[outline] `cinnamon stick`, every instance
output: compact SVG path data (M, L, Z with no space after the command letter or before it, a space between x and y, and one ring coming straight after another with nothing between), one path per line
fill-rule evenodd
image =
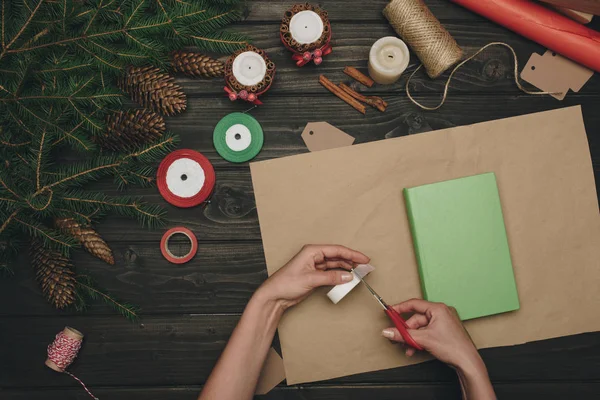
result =
M366 114L366 107L332 82L327 78L324 75L320 75L319 82L328 90L358 111L362 113L362 114Z
M366 96L359 93L343 83L338 84L341 89L355 99L365 103L377 109L382 112L384 112L388 105L383 99L377 96Z
M350 66L346 66L344 70L344 73L356 80L364 85L368 87L372 87L374 83L374 81L369 77L365 75L355 68Z

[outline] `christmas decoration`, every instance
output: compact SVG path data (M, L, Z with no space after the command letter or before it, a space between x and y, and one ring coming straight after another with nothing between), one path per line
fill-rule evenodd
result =
M120 111L112 114L107 117L107 128L105 132L96 136L95 141L102 147L114 151L130 150L158 139L165 133L165 122L163 117L151 111L145 110L135 110L127 112Z
M225 64L224 70L225 84L224 89L231 101L242 100L258 105L264 104L259 100L259 96L266 92L270 87L274 79L276 70L275 63L268 58L265 51L248 44L245 48L239 50L231 55Z
M139 104L160 113L167 115L172 115L185 111L187 99L180 86L176 84L174 78L168 74L155 67L134 67L132 66L127 69L126 75L119 82L119 87L130 95L132 99Z
M75 276L74 269L69 259L57 251L48 249L44 247L38 242L34 242L32 246L31 257L31 261L36 273L36 278L47 301L60 310L74 303L77 282Z
M0 9L0 247L0 272L11 273L20 249L35 240L32 264L35 268L45 297L57 308L72 306L79 310L84 308L86 299L102 299L128 318L136 318L135 308L117 301L97 288L91 278L76 271L70 261L71 251L83 244L67 230L58 229L53 224L56 219L73 218L81 227L94 226L100 218L109 213L136 218L143 226L154 227L162 224L164 212L160 207L144 204L141 200L127 196L109 196L85 187L89 182L111 175L119 186L134 184L146 185L153 181L154 170L152 166L174 147L177 138L165 130L159 117L147 111L120 114L123 95L116 84L127 70L138 73L138 88L130 87L142 103L152 109L170 115L185 109L185 96L171 78L158 70L168 66L169 52L188 46L196 46L199 51L230 53L246 45L245 37L221 30L242 15L238 0L217 1L201 0L190 1L168 0L78 1L4 0ZM58 156L67 154L79 161L61 163Z
M55 221L55 226L60 230L76 239L84 247L86 251L110 265L114 265L114 259L112 251L108 245L95 230L88 226L83 225L73 218L57 218Z
M296 65L301 67L312 61L316 65L320 65L324 57L332 52L331 39L331 26L329 20L327 11L318 6L314 6L308 3L303 3L294 5L284 13L280 27L280 38L285 47L293 53L292 58L296 63Z
M174 71L183 73L191 76L208 78L219 77L223 76L224 70L224 64L220 61L200 53L194 52L176 51L171 54L172 59L171 63Z

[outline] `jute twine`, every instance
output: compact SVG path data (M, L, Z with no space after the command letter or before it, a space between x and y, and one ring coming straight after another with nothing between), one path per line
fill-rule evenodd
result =
M409 77L406 83L406 91L407 95L412 102L423 110L432 111L439 109L446 101L450 83L454 75L460 67L461 67L466 63L474 58L489 47L494 46L501 46L509 49L512 54L514 62L514 81L518 88L523 92L530 95L535 95L560 94L555 92L539 91L530 91L523 86L519 80L519 76L518 71L519 67L517 55L514 49L509 45L503 42L491 42L481 48L463 61L454 68L447 79L444 89L441 101L435 106L426 106L420 103L413 98L410 92L410 87L409 85L411 80L417 71L419 71L422 65L418 66Z
M383 13L394 29L411 48L424 65L427 73L432 78L436 78L462 58L463 52L454 39L431 12L422 0L393 0L384 8Z

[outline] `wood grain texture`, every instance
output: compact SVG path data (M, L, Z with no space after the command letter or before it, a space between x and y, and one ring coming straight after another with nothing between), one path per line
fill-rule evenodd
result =
M59 375L44 366L45 349L56 333L67 324L85 333L84 346L71 371L91 386L145 386L200 385L204 383L226 342L239 317L238 315L171 315L146 317L138 324L110 317L88 316L74 320L68 317L41 317L27 320L26 326L20 317L3 318L5 325L0 333L1 343L7 343L10 337L11 346L3 347L0 368L0 386L4 388L53 387L69 386L73 384L69 377ZM565 382L595 380L600 362L600 332L560 338L517 346L482 350L492 381L529 383L542 381ZM345 377L326 382L330 384L340 384L454 383L456 378L453 371L438 360L413 366ZM588 368L581 368L582 362Z
M123 241L112 241L111 246L115 255L116 265L110 266L84 252L77 252L74 258L74 264L79 272L93 276L101 287L106 288L117 298L124 299L141 307L142 315L198 313L241 313L252 294L267 276L261 241L199 243L197 256L188 263L180 265L171 264L163 258L157 242ZM4 316L79 315L74 312L60 312L49 306L42 296L26 257L22 260L23 268L18 269L13 278L0 280L0 292L3 298L19 298L19 306L15 307L12 302L0 302L0 319ZM101 304L94 304L87 310L87 314L98 315L114 315L113 311ZM171 248L177 249L177 244Z
M256 399L273 400L362 400L370 399L385 400L400 400L404 399L417 400L447 400L460 398L460 389L456 384L438 383L437 384L371 385L366 384L358 385L335 385L288 387L279 386L265 396L257 396ZM567 398L585 399L595 397L600 390L600 383L495 383L494 387L500 399L528 399L542 398L546 400L563 400ZM184 387L170 387L140 388L130 387L108 388L104 387L92 388L94 393L102 399L119 400L154 400L158 399L177 400L188 400L196 398L202 386L186 386ZM26 392L19 390L9 390L1 391L4 400L24 400L54 398L65 400L86 400L81 394L81 389L73 388L64 389L49 388L45 389L33 389Z
M230 112L248 110L247 103L232 103L224 96L222 80L207 80L176 76L188 97L188 111L167 120L168 128L182 137L180 148L192 148L205 154L215 166L218 181L210 205L184 210L167 205L154 188L128 190L126 194L143 196L148 203L164 205L168 210L167 227L182 225L192 228L199 240L199 253L191 263L176 266L164 261L157 247L164 230L147 231L128 219L111 217L97 227L115 251L116 265L111 267L80 251L74 258L78 269L89 272L108 292L143 307L141 323L132 324L115 315L105 305L92 305L86 315L52 310L41 297L24 253L14 278L0 282L0 398L12 400L31 399L81 400L89 398L73 380L43 367L46 346L64 325L71 325L86 333L85 345L72 369L100 398L137 400L148 399L195 399L251 295L267 276L248 163L233 165L220 158L212 146L212 130L219 119ZM256 160L265 160L307 152L300 135L307 121L327 121L355 137L357 144L524 114L578 104L582 105L597 183L600 176L600 78L594 75L578 94L569 93L562 103L548 96L526 96L515 87L511 55L503 48L490 48L460 70L451 84L448 102L438 111L431 113L420 110L405 97L406 74L394 85L367 88L352 82L342 71L347 64L366 70L368 52L374 40L394 33L381 13L388 0L328 0L317 2L328 11L332 24L334 50L318 68L313 65L297 68L281 44L277 34L282 13L294 3L286 0L256 0L247 2L247 19L232 28L253 38L253 43L266 50L277 65L277 76L271 90L262 97L265 105L250 112L263 126L266 144ZM595 399L600 391L600 332L482 351L500 398ZM262 398L298 400L379 399L458 399L459 392L454 372L437 361L410 367L347 377L326 382L291 387L281 386ZM503 41L514 47L523 66L532 52L543 53L543 48L446 0L424 0L468 55L491 41ZM364 117L324 90L317 81L321 72L335 82L345 82L363 93L381 95L390 105L385 114L369 109ZM419 101L436 104L445 79L431 80L419 72L411 83L411 90ZM100 181L93 187L108 194L119 194L111 181ZM413 54L407 73L413 71L419 63ZM599 30L600 17L589 26Z

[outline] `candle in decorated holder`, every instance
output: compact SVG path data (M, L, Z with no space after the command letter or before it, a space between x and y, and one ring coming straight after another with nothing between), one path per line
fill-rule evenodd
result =
M369 62L368 64L369 74L374 81L380 84L392 84L398 80L407 67L410 59L409 51L405 43L397 37L390 36L381 38L375 42L371 48L369 55Z
M275 74L275 64L269 59L264 51L249 44L248 46L234 53L226 62L224 71L225 81L226 85L224 89L232 101L239 99L250 102L256 105L262 104L258 97L267 91L270 87L273 81Z
M286 11L282 20L280 27L280 38L285 47L293 53L292 58L298 66L302 66L312 61L317 65L321 64L324 56L331 53L332 49L330 44L331 36L331 28L327 12L319 7L307 3L303 4L296 4Z

